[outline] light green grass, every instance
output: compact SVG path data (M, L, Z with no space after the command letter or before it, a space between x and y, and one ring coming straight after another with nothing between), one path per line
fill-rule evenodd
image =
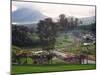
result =
M89 70L97 68L96 67L96 65L94 64L88 64L84 65L76 64L78 65L72 64L51 64L47 65L13 65L12 68L12 73L13 75L18 74L32 73L37 73L50 72L64 71L68 71L79 70L88 70L89 68Z

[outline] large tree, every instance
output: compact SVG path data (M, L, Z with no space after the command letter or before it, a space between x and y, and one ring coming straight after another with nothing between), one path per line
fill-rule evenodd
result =
M49 54L49 58L48 56L49 60L48 60L49 62L52 58L52 56L50 55L52 55L50 50L53 50L55 45L57 33L58 28L56 24L56 23L53 22L51 18L47 18L44 20L42 20L38 23L37 32L41 42L42 48L44 50L48 52Z

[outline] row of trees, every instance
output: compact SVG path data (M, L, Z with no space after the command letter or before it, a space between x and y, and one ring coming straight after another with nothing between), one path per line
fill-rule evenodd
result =
M67 18L64 14L60 14L62 15L59 15L59 18L57 24L58 24L60 28L58 28L62 31L67 31L71 29L74 29L77 25L78 27L79 22L78 18L71 17Z
M38 25L37 29L37 33L40 39L40 41L42 44L41 43L42 47L42 50L44 50L48 51L49 54L51 54L51 50L54 50L55 48L56 36L57 38L58 32L65 32L69 30L70 29L72 29L76 27L77 25L78 27L78 19L77 18L73 18L71 17L70 19L68 18L63 14L62 13L59 17L59 18L58 22L55 22L51 19L53 18L47 18L43 20L40 20L38 24L36 25Z
M57 32L62 31L68 31L68 30L73 28L77 26L78 24L78 19L76 18L70 18L70 21L69 18L67 18L64 14L61 14L59 17L59 18L58 22L55 22L51 19L53 18L47 18L44 20L40 20L39 24L38 22L37 25L37 33L33 30L32 29L25 26L16 25L12 25L12 44L20 47L32 47L34 45L42 45L40 44L45 45L44 41L46 42L45 40L47 40L49 42L48 45L49 46L51 45L50 43L52 43L52 48L53 47L56 39L55 39L57 35ZM35 40L32 38L30 38L30 34L33 38L35 36L32 36L32 33L35 33L39 35L40 40L44 40L43 41L40 42L39 40ZM47 43L46 44L47 46Z
M52 18L47 18L43 20L40 20L38 24L36 25L38 25L37 29L37 33L40 39L40 40L44 41L42 40L46 41L46 40L50 42L51 41L49 40L54 41L57 36L57 33L61 31L63 31L64 32L70 30L68 29L72 29L78 26L79 23L78 18L74 18L72 17L68 18L63 14L62 13L59 17L58 21L56 22L53 21ZM54 43L53 41L52 44Z

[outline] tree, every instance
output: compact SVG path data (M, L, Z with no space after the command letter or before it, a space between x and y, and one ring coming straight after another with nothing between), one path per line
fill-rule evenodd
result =
M74 28L78 26L79 23L78 18L71 17L69 18L66 17L65 14L61 14L60 16L59 14L58 26L59 24L59 30L63 31L67 31Z
M75 18L74 25L74 27L77 27L79 25L79 21L78 18Z
M33 43L33 41L28 34L29 32L30 34L30 31L28 27L24 26L12 25L12 44L20 47L32 47Z
M58 21L59 27L61 31L65 31L68 27L68 21L65 15L64 14L60 14L62 15L59 15L59 20Z
M38 24L37 31L37 33L40 39L42 47L42 50L46 50L49 54L49 57L51 54L50 50L53 50L55 45L57 33L58 28L56 24L53 22L51 18L46 18L45 20L41 20ZM50 59L48 61L52 59L51 56Z

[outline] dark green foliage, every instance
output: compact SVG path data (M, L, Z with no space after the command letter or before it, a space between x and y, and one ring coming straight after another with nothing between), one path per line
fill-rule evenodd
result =
M94 24L86 25L81 25L76 28L87 31L92 31L90 32L96 33L96 23L92 23Z
M96 35L96 23L93 23L91 29L91 31L94 32L92 33Z
M49 55L47 57L48 61L47 59L48 63L49 63L49 62L52 58L52 53L51 55L50 50L53 50L55 45L58 28L57 25L53 22L51 18L46 18L45 20L41 20L38 24L37 31L38 29L37 33L40 39L42 47L42 49L48 51Z
M65 32L69 30L71 30L78 26L79 23L78 18L71 17L69 18L67 17L63 14L62 13L59 17L59 19L57 23L59 26L59 30L61 31L65 31Z
M53 22L51 18L46 18L45 20L41 20L38 24L37 31L38 29L37 33L39 37L42 44L40 45L42 45L42 49L46 50L53 49L56 41L57 32L58 28L56 24Z
M28 46L32 44L32 40L28 37L27 33L29 32L28 28L24 26L19 26L13 25L12 28L12 44L18 46L22 46L20 47L24 46Z
M35 40L30 37L36 37L31 35L34 33L36 33L32 31L32 30L25 26L12 25L12 44L20 47L31 47L38 46L40 44L39 40Z

